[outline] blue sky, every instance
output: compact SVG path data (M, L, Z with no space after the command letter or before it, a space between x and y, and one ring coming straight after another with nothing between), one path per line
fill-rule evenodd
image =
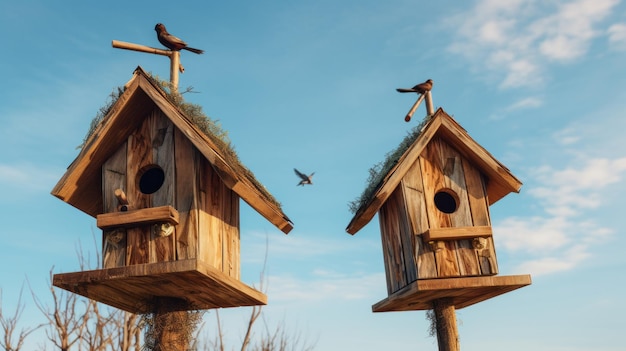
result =
M75 156L92 119L114 89L129 81L136 66L167 79L170 65L165 57L111 48L112 39L159 47L153 27L159 21L191 46L206 50L204 55L182 54L181 88L194 87L185 99L199 105L227 131L241 160L280 202L296 228L287 236L242 203L242 281L257 285L268 241L266 320L270 326L285 322L288 328L317 341L318 350L436 349L436 341L428 336L424 312L371 313L371 305L387 297L377 217L353 237L344 231L352 216L347 205L363 191L369 168L394 149L417 121L403 122L415 97L394 91L433 78L433 102L455 118L469 133L524 183L521 193L509 195L490 208L501 275L532 273L533 285L458 311L461 344L464 349L497 350L622 350L626 289L623 220L626 168L626 64L626 4L618 0L532 1L336 1L319 1L137 2L108 1L103 3L26 1L0 3L0 29L4 34L0 72L5 85L0 96L0 209L3 231L0 251L2 307L10 312L27 280L35 293L45 299L49 273L79 271L76 251L80 247L94 255L93 233L99 238L95 220L50 195L50 191ZM242 337L248 308L221 311L227 336L235 345ZM22 301L27 305L21 323L32 326L44 321L25 286ZM298 187L292 168L315 173L313 186ZM41 330L28 339L37 346L46 336ZM207 313L205 329L211 332L215 314ZM422 105L415 116L426 114Z

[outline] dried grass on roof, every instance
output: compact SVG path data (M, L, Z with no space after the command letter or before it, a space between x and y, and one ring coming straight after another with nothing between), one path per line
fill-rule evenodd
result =
M204 113L200 105L185 102L181 93L171 89L170 82L148 73L148 77L154 85L162 90L170 102L177 107L182 113L188 119L209 138L218 149L216 152L239 174L243 176L242 178L257 189L268 200L280 209L281 205L257 179L251 171L242 164L229 139L227 131L223 130L218 120L213 120ZM111 93L105 105L101 107L96 115L92 120L87 134L82 143L78 148L82 148L104 118L110 111L124 91L123 88L119 87ZM187 88L184 92L191 92L193 88Z
M423 128L430 119L430 116L426 116L419 124L410 130L398 146L393 150L387 153L384 160L376 164L369 169L369 175L366 181L366 187L358 198L348 203L350 211L354 214L358 212L360 208L364 207L382 184L385 177L397 163L402 156L404 154L420 135Z

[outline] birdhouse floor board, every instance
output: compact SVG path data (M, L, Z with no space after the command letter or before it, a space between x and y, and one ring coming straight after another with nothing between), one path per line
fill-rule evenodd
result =
M374 312L408 311L413 310L432 310L432 300L444 298L451 298L456 309L463 308L523 287L531 284L531 275L515 275L510 276L468 277L418 280L392 294L387 298L371 306Z
M183 309L210 309L214 308L265 305L267 301L266 295L208 265L202 261L193 259L179 261L154 263L79 272L55 274L53 278L53 285L60 288L132 313L149 313L154 312L158 298L163 297L170 297L184 300L189 303Z

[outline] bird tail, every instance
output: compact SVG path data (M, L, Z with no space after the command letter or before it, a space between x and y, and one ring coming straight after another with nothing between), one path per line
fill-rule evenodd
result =
M396 90L401 93L417 92L416 90L407 88L397 88Z
M201 54L205 51L199 49L188 47L184 47L183 49L190 51L197 54Z

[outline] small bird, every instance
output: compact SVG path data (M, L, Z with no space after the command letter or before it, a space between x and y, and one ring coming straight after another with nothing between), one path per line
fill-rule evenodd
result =
M187 46L186 42L185 42L179 38L168 33L165 26L161 23L157 23L155 27L157 34L158 41L163 45L171 50L175 51L179 51L183 49L190 51L197 54L201 54L205 51L198 49L192 48Z
M433 82L432 79L429 79L424 82L414 86L414 87L409 89L405 88L398 88L396 89L397 91L402 93L413 92L420 94L425 94L426 92L431 90L433 86Z
M308 177L307 175L302 173L296 169L294 167L294 170L297 176L298 176L302 179L301 180L297 185L298 186L302 185L303 186L306 184L312 185L312 178L315 172L311 173Z

